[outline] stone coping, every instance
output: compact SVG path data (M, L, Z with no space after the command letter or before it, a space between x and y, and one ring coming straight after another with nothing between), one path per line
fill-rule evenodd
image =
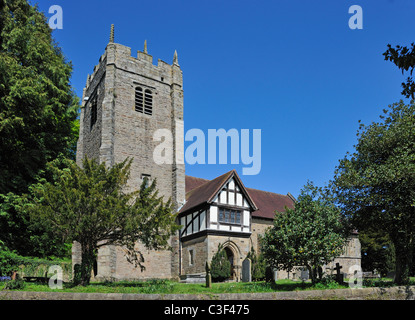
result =
M400 300L414 300L415 294L415 286L399 286L401 287L381 288L342 289L324 290L296 291L261 293L197 294L153 294L111 293L87 293L55 292L10 291L6 290L0 291L0 300L333 300Z

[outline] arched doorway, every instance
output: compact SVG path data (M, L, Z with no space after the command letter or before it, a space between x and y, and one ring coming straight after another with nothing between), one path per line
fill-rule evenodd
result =
M231 274L230 279L233 280L239 281L241 277L241 253L240 249L237 244L233 241L229 239L223 243L223 250L224 250L231 265Z

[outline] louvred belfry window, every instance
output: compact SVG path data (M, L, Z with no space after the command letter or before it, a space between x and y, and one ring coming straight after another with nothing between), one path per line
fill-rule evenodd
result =
M152 109L153 99L152 94L150 90L146 89L145 92L144 109L144 113L148 115L152 115Z
M149 115L152 115L153 103L153 97L152 92L148 89L143 90L141 87L136 87L135 90L135 111Z
M143 113L144 107L143 91L141 87L136 87L135 90L135 111L142 113Z

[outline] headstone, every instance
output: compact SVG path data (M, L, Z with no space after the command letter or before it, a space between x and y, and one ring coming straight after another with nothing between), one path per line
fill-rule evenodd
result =
M344 274L340 272L340 269L342 269L342 265L341 267L339 263L336 263L336 267L334 268L336 271L336 282L340 284L343 284L344 280Z
M273 277L274 281L277 281L278 279L278 269L274 268L276 269L273 269Z
M206 262L205 268L206 270L206 286L207 288L211 288L212 282L210 268L207 261Z
M267 266L265 272L265 281L267 282L271 282L275 281L273 279L273 272L271 267L269 266Z
M301 271L300 279L303 281L305 281L309 279L309 272L307 268L302 268Z
M252 281L251 270L251 260L248 258L246 258L242 263L242 282L250 282Z
M297 280L297 275L296 271L293 271L292 274L292 280Z

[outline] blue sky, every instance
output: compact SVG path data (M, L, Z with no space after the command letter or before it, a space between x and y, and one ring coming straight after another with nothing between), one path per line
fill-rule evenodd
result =
M176 49L184 77L184 108L185 131L197 127L207 133L207 129L262 129L261 150L261 173L253 176L242 176L243 165L186 165L186 174L209 179L236 168L246 186L284 194L289 192L296 196L308 179L322 187L332 178L335 167L348 151L353 151L359 119L366 124L377 120L383 108L403 98L401 84L406 79L393 64L384 60L383 54L389 44L409 45L415 41L415 0L312 0L261 1L229 0L144 1L130 0L90 0L86 1L38 0L39 8L50 18L49 6L60 5L63 10L63 29L54 31L55 38L74 67L72 83L77 95L81 96L87 75L97 63L108 42L111 23L115 24L115 42L131 47L133 53L143 49L144 39L148 44L148 51L153 57L154 64L159 59L171 63ZM363 30L349 29L349 8L353 5L360 5L363 11Z

